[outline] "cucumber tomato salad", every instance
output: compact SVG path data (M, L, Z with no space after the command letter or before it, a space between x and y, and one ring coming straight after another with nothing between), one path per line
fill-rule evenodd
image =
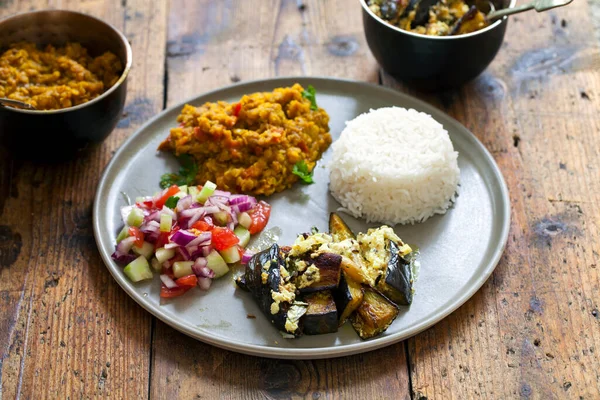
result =
M116 249L111 258L124 266L124 273L133 283L153 278L153 272L160 273L161 285L160 297L170 298L179 296L196 286L203 290L209 290L212 280L226 275L230 265L240 262L245 265L254 254L245 248L251 236L263 230L269 219L271 206L263 201L259 202L252 196L234 194L218 190L213 182L208 181L202 186L171 186L153 196L138 198L134 205L126 206L121 209L124 226L118 235Z

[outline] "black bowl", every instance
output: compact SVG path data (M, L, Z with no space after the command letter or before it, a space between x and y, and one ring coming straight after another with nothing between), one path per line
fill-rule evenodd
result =
M365 0L360 0L363 10L363 24L367 42L373 55L386 72L408 85L424 91L444 90L458 87L471 80L483 72L496 55L502 43L505 34L508 18L504 17L485 28L468 34L452 36L429 36L405 31L386 22L374 14L369 8ZM500 0L501 8L514 7L517 0Z
M127 40L117 29L98 19L85 14L63 10L44 10L14 15L0 21L0 51L4 51L10 44L21 41L32 42L42 46L47 44L62 45L68 42L79 42L95 57L109 50L119 57L124 67L124 71L115 85L101 95L86 103L72 107L58 110L34 111L0 106L0 141L11 153L35 159L54 159L68 157L90 144L102 142L113 130L121 117L126 97L127 78L132 62L131 48Z

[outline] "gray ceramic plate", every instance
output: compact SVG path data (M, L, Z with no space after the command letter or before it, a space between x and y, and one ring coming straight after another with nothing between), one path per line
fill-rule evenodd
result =
M143 307L155 316L176 329L202 341L227 349L254 355L283 358L326 358L359 353L383 347L412 336L441 320L471 297L489 277L500 258L508 236L510 213L509 198L503 178L493 159L478 140L463 126L440 111L418 100L393 90L358 82L320 78L283 78L240 84L209 92L187 102L194 105L216 100L237 101L243 94L269 90L298 82L304 86L311 84L316 88L318 104L327 110L331 118L330 127L335 141L347 121L368 110L392 105L413 108L430 114L446 128L459 155L461 182L457 203L446 215L433 217L424 223L412 226L398 226L396 230L405 241L419 245L421 252L421 269L416 285L416 294L412 306L402 308L399 316L384 334L371 340L361 341L348 323L338 333L289 340L283 338L262 314L248 293L236 289L231 274L215 282L208 293L195 290L181 297L162 304L159 298L159 279L134 285L124 277L121 267L111 260L116 234L121 229L120 207L126 205L123 192L132 198L157 192L160 174L178 169L177 161L170 155L157 153L156 148L174 125L183 103L165 111L148 122L126 141L106 168L97 190L93 214L95 236L99 250L110 272L125 291ZM268 198L273 207L268 229L279 236L279 243L291 244L297 234L315 226L326 231L329 212L340 206L328 193L328 170L324 167L331 155L329 150L315 171L315 184L306 186L297 184L294 188ZM362 221L347 217L347 221L355 232L364 231L368 226ZM257 319L248 319L247 314L255 314Z

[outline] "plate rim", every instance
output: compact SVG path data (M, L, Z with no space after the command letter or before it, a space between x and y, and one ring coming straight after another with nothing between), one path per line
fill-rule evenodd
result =
M228 85L198 94L163 110L144 123L121 144L104 169L96 188L92 214L94 239L99 253L106 267L122 289L139 305L153 316L180 332L208 344L227 350L254 356L285 359L315 359L332 358L363 353L385 347L410 338L443 320L465 303L479 290L492 274L500 260L507 244L511 222L511 204L508 189L500 168L491 154L483 144L472 132L456 119L434 106L406 93L384 86L368 82L322 76L284 76L280 77L251 80ZM126 281L125 276L114 268L111 256L102 250L100 223L102 210L100 206L102 194L109 185L108 176L114 165L133 141L149 127L166 114L189 103L195 103L199 98L213 95L227 90L260 84L277 85L281 82L287 84L292 81L299 82L309 80L315 86L317 81L332 83L348 84L380 91L409 100L416 106L417 111L428 113L440 113L467 132L467 136L480 151L490 166L494 177L499 184L499 193L502 203L498 208L502 210L504 217L501 222L500 245L496 247L483 273L476 276L474 281L462 295L452 302L442 311L409 328L403 332L371 340L346 345L321 348L278 348L261 345L233 343L229 340L210 336L174 321L157 306L145 301L145 297L133 289L133 285Z

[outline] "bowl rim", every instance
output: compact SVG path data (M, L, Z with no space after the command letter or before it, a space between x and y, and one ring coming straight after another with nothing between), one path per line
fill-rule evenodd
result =
M387 22L375 14L368 6L366 2L368 0L359 0L364 11L370 14L370 16L387 27L401 33L418 38L436 40L455 40L475 36L496 28L498 26L505 20L509 17L505 15L503 18L499 19L492 24L482 29L470 33L451 36L434 36L421 34L404 30ZM516 7L516 0L510 0L510 2L507 9Z
M132 65L132 51L130 43L121 31L111 24L101 19L86 13L63 9L46 9L42 10L31 11L14 14L4 18L0 18L0 24L15 18L31 14L43 14L53 12L58 12L77 15L92 19L106 26L115 32L125 46L126 52L125 68L116 83L111 86L110 88L100 95L89 101L75 106L54 110L29 110L12 107L1 107L1 108L15 112L27 114L41 115L65 113L78 110L92 105L100 101L115 91L121 86L128 76Z

